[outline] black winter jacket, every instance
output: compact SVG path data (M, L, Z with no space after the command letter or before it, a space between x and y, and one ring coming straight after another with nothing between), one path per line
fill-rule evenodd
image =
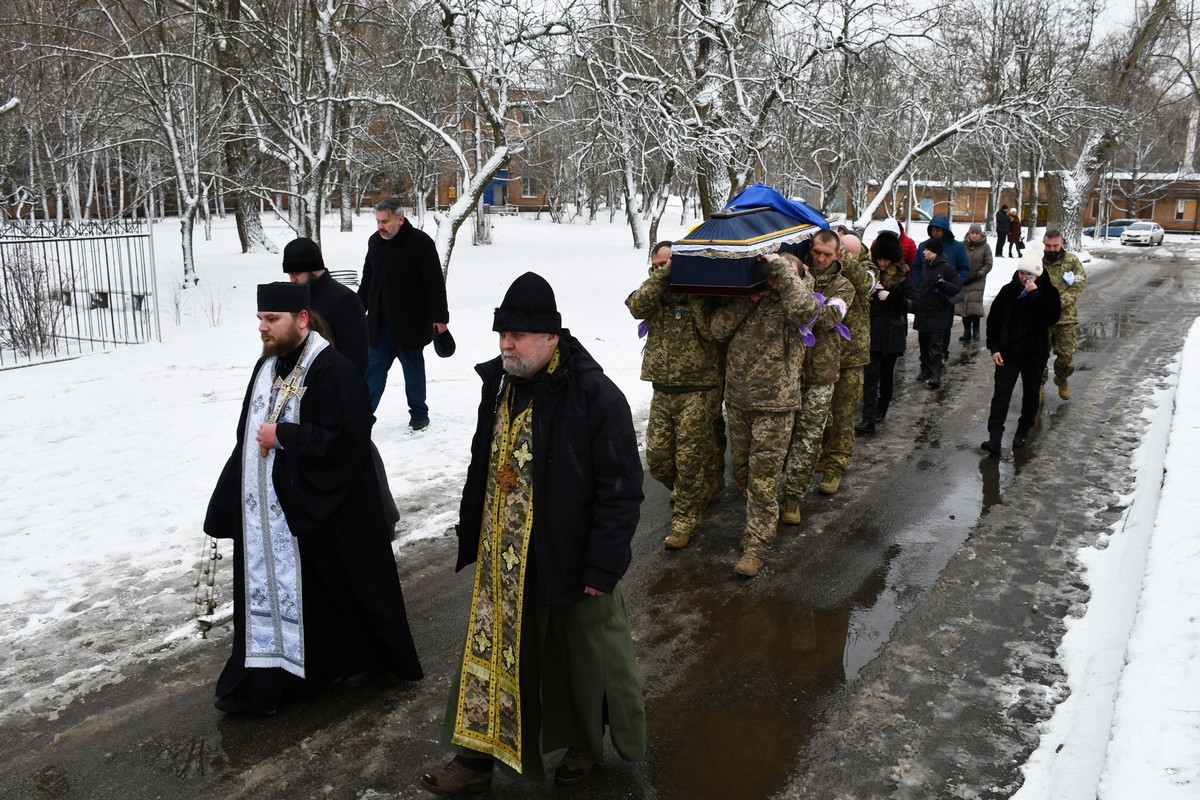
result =
M377 231L370 237L358 294L366 311L370 344L377 344L380 321L388 321L391 326L391 338L393 347L422 347L430 343L433 337L433 323L449 323L445 283L435 245L432 239L405 219L395 236L385 241Z
M1049 328L1058 321L1061 311L1060 295L1045 273L1038 277L1035 291L1020 297L1024 287L1019 279L1015 271L1012 280L1003 287L992 302L986 325L986 346L991 353L1000 352L1006 364L1019 364L1032 359L1046 360L1050 354Z
M353 362L365 376L368 364L368 344L367 323L361 302L353 290L337 281L326 271L321 277L309 284L311 308L319 315L329 327L335 349Z
M871 322L871 352L880 355L903 353L906 348L908 332L908 314L915 309L917 297L915 287L910 276L906 276L895 288L889 291L886 300L880 300L876 291L872 293L870 302Z
M610 593L625 573L631 560L631 541L638 524L643 493L643 473L628 401L581 344L565 328L559 338L560 366L551 374L544 374L536 383L532 408L534 463L534 518L531 539L536 602L544 606L563 608L583 599L585 585ZM456 533L459 541L456 572L477 560L487 481L494 414L505 376L499 357L475 366L484 383Z
M934 260L926 264L920 275L920 281L917 287L917 304L914 310L914 329L918 331L943 331L949 323L953 315L953 306L948 299L959 292L962 288L957 272L947 261L944 256L939 256Z

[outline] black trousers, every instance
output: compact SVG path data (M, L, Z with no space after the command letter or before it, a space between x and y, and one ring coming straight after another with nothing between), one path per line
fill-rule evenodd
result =
M995 257L999 258L1003 256L1003 248L1007 238L1007 231L997 233L997 241L995 251Z
M931 380L940 382L942 367L943 338L944 330L936 331L918 331L918 342L920 350L920 363L921 371L927 374Z
M1003 365L995 367L994 382L994 389L988 422L988 433L997 436L1003 433L1011 399L1017 380L1021 379L1023 391L1020 414L1017 425L1017 433L1027 433L1035 423L1039 408L1042 373L1045 366L1045 359L1030 358L1019 362L1010 360Z
M878 414L886 413L893 396L895 366L902 353L881 354L872 351L870 363L864 367L862 420L874 420Z

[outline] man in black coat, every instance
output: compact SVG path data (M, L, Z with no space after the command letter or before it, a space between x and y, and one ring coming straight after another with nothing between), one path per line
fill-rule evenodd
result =
M644 756L645 724L642 697L623 600L618 585L631 560L631 540L639 520L643 475L635 431L626 399L574 336L562 327L551 285L532 272L514 280L494 318L502 355L476 367L484 385L457 529L459 544L456 571L476 563L470 615L460 669L453 677L443 738L458 753L450 763L421 777L421 787L442 796L487 790L495 761L528 779L542 777L542 753L568 747L555 772L555 783L569 786L584 780L602 756L605 724L617 754L630 761Z
M383 531L384 520L368 453L371 415L367 407L365 382L359 370L310 325L308 286L276 282L258 286L258 318L265 353L254 368L243 403L234 448L210 500L203 528L210 536L234 540L234 629L232 652L216 685L216 707L222 711L273 714L282 702L308 695L340 677L357 686L384 668L405 679L418 680L422 674L408 626L394 558Z
M1059 292L1044 273L1041 263L1035 262L1021 264L1010 282L1003 287L993 301L987 318L986 343L995 365L994 388L988 422L988 440L982 443L981 448L993 455L999 455L1010 401L1018 377L1022 380L1023 394L1021 409L1013 442L1014 449L1023 448L1038 413L1043 370L1050 352L1049 328L1057 322L1061 312Z
M370 237L358 294L366 311L370 349L367 377L372 413L376 410L381 399L392 362L399 359L403 372L411 429L420 431L429 425L423 350L437 333L445 332L449 319L445 283L435 245L429 236L412 225L402 214L399 199L389 197L375 206L377 231Z
M1002 205L995 215L995 226L997 237L997 241L995 255L996 259L1002 257L1003 248L1009 233L1011 222L1008 205Z
M367 319L361 302L353 290L334 279L326 270L320 248L312 239L298 238L286 244L283 254L283 269L292 283L309 285L311 310L322 318L332 334L333 344L337 351L346 356L366 375L368 366Z
M366 376L368 367L368 345L366 316L360 300L354 291L334 279L326 270L320 248L312 239L298 238L284 246L283 269L292 283L309 286L311 311L321 318L328 329L332 344L338 352L344 355ZM387 530L394 531L399 519L399 512L391 492L382 458L372 442L371 453L379 483Z

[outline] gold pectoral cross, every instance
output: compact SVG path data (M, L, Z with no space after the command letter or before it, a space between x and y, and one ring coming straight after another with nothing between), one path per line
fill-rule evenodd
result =
M304 370L298 367L284 380L277 376L272 386L272 392L278 392L275 404L267 419L265 424L275 424L280 416L288 401L293 398L301 400L307 388L300 383ZM260 447L260 456L264 458L268 456L268 450Z

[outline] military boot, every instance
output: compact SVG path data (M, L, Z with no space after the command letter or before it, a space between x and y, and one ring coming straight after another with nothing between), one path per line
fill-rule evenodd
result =
M836 494L840 487L842 476L840 472L830 471L825 473L822 480L818 485L818 490L821 494L830 495Z
M791 495L786 495L784 499L783 510L781 516L781 520L784 524L795 525L801 524L802 516L799 497Z
M763 564L763 559L756 555L749 553L744 553L734 567L735 574L749 578L756 577Z
M689 543L695 531L695 526L684 522L680 520L672 520L671 529L669 534L664 541L664 546L670 550L679 550L685 548Z
M1058 393L1061 399L1065 401L1069 401L1071 397L1070 389L1068 383L1068 379L1065 377L1056 375L1054 379L1055 384L1058 386Z

